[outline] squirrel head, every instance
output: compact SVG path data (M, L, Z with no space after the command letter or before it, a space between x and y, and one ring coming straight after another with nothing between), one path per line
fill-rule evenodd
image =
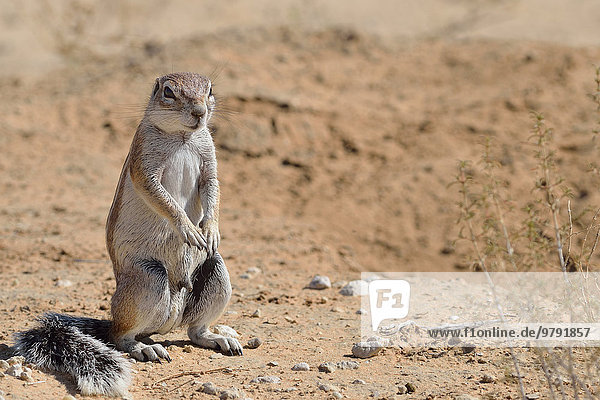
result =
M216 101L212 91L212 82L206 77L195 73L185 72L173 73L157 78L146 111L146 117L150 123L167 133L184 132L190 132L205 128L215 109Z

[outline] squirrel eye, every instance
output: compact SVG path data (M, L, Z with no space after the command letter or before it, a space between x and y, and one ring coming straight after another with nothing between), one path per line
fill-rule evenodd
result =
M166 98L175 99L175 95L171 88L167 86L165 86L164 91L164 97Z

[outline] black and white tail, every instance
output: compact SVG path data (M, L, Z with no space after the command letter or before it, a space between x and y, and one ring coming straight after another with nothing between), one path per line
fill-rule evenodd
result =
M42 368L68 373L74 377L82 394L89 395L126 396L131 380L131 373L129 363L121 354L107 346L111 321L80 317L74 317L53 313L47 313L38 319L39 326L30 330L17 333L15 346L17 354L22 355L28 361Z

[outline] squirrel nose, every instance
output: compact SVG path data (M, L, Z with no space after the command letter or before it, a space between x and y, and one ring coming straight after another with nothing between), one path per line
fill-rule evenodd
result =
M195 104L191 112L192 116L199 118L201 118L205 115L206 111L206 107L204 105L200 104Z

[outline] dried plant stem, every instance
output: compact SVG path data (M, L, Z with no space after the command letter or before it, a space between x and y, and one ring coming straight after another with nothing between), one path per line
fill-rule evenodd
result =
M467 183L468 181L464 165L460 165L459 176L460 191L463 197L463 210L464 218L473 247L480 266L484 273L492 291L494 302L498 310L502 323L506 323L506 321L502 307L498 299L495 286L487 269L484 254L480 251L472 221L469 209L468 187ZM509 346L509 350L517 376L522 399L526 400L526 396L523 382L520 371L519 362L512 346Z

